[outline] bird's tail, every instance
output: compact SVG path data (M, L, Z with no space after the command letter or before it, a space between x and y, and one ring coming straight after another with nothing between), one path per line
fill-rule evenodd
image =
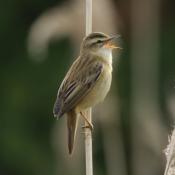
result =
M75 111L73 110L71 110L71 111L67 113L67 119L68 135L68 146L69 154L72 154L74 144L76 133L78 122L78 118L79 118Z

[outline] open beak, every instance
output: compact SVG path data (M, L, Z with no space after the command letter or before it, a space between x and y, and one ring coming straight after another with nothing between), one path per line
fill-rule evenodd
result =
M104 41L104 46L102 47L113 49L121 49L123 48L119 47L112 43L112 40L116 39L120 37L120 35L116 35L118 36L114 36L110 37Z

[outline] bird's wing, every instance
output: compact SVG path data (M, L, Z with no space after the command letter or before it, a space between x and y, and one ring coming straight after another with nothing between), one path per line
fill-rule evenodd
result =
M55 117L61 117L64 113L68 112L78 104L83 97L85 97L92 88L95 85L101 74L103 69L103 65L101 62L97 61L92 61L91 63L86 66L80 71L75 73L71 71L69 71L58 92L57 98L55 103L53 112ZM72 76L71 74L72 72Z

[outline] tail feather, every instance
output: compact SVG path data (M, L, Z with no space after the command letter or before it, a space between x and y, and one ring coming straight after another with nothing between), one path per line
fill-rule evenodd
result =
M67 119L68 135L68 146L69 154L72 154L73 149L74 145L74 144L76 133L78 122L78 115L74 112L76 111L72 110L71 111L67 113Z

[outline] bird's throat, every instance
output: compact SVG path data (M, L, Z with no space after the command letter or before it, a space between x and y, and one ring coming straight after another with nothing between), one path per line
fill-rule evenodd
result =
M112 64L112 50L110 49L99 49L95 54L100 57L106 62L109 64Z

